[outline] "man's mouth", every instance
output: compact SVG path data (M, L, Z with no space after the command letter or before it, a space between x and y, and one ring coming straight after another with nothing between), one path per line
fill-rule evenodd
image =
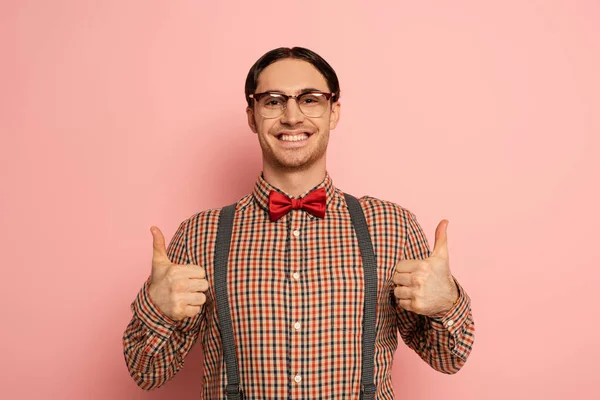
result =
M288 133L281 133L277 135L277 138L282 141L293 142L295 142L305 140L310 136L310 134L306 132L302 132L300 133L296 133L292 134Z

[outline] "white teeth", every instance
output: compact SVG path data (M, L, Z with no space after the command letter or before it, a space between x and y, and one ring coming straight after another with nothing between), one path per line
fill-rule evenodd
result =
M280 140L287 141L300 141L305 139L308 138L308 134L286 135L285 134L280 136Z

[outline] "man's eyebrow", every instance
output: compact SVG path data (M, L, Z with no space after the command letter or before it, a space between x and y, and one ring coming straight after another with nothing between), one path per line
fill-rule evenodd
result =
M310 88L304 88L299 91L299 95L300 94L311 92L327 92L320 89L314 88L308 87ZM286 94L284 91L276 89L271 89L273 90L266 90L262 93L269 93Z
M301 95L302 93L313 92L322 92L322 90L314 88L305 88L300 91Z

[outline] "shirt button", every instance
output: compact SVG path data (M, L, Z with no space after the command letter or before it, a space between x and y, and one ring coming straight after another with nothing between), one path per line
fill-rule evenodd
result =
M448 327L452 327L454 325L454 321L453 320L449 320L448 322L447 320L447 325Z
M302 379L300 375L296 375L294 378L294 380L296 383L300 383Z
M299 237L300 233L300 232L299 230L295 230L292 232L295 237Z
M300 277L300 274L298 272L294 272L296 273L292 273L294 274L292 275L295 280L298 281Z
M300 330L301 326L301 323L297 321L296 323L295 321L294 327L296 330Z

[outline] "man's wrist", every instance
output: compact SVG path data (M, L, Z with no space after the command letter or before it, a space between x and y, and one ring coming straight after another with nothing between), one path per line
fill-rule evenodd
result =
M460 292L457 284L454 278L452 278L452 282L453 294L451 301L451 305L447 311L449 311L456 306L460 298Z
M170 336L171 330L175 328L178 323L162 312L158 306L154 302L150 295L150 278L144 284L133 305L134 311L139 318L153 331L164 337Z
M452 279L453 288L454 292L453 295L449 298L448 305L438 312L429 316L432 318L441 319L456 307L459 302L460 298L460 292L456 282L453 277Z

